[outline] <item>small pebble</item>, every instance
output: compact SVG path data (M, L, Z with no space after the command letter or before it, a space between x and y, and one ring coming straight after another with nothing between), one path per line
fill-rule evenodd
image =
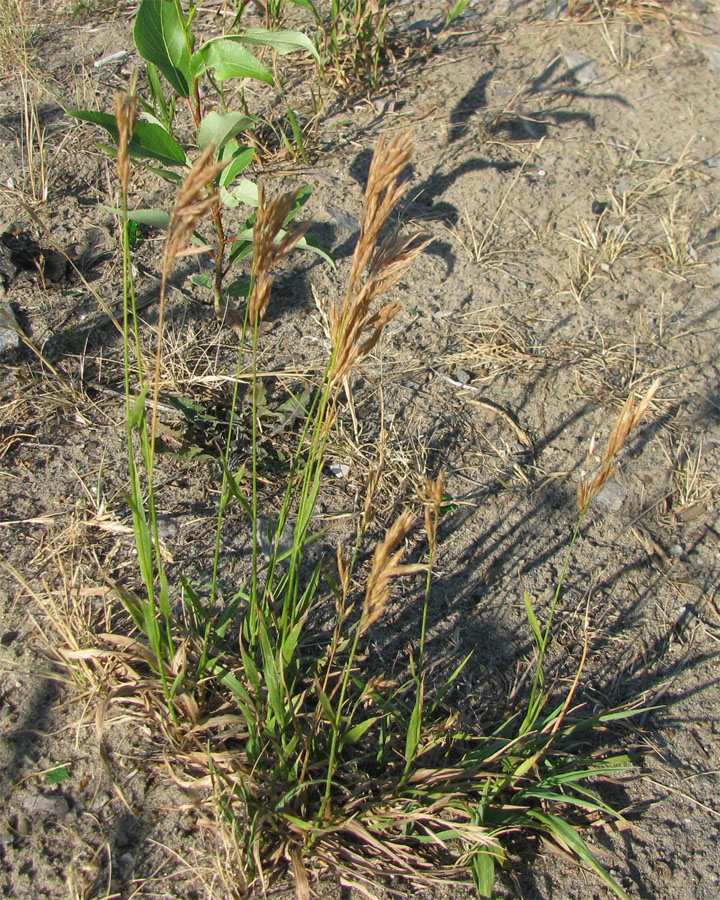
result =
M39 795L26 798L23 802L23 807L26 811L31 812L56 816L61 817L65 816L69 811L69 805L66 799L60 795Z
M617 511L620 509L627 498L628 492L626 488L613 479L609 479L597 495L594 501L611 511Z
M599 74L597 66L597 61L583 52L572 50L567 50L564 55L565 62L568 67L573 78L578 82L582 84L591 83L599 78Z
M10 348L17 348L19 345L19 333L20 329L12 309L9 303L5 302L0 305L0 353Z
M546 10L545 16L546 20L559 20L565 18L568 8L568 4L567 0L551 0Z

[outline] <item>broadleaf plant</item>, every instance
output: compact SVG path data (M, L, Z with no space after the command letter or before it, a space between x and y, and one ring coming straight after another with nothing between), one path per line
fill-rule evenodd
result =
M214 178L207 188L208 196L214 199L211 212L216 237L211 241L196 233L193 242L211 250L215 262L212 289L217 317L227 317L229 296L238 296L238 285L247 282L235 278L232 292L222 287L229 268L252 254L258 195L257 186L242 175L254 159L254 149L242 140L242 135L256 127L257 119L245 110L228 110L223 85L232 78L251 79L274 85L274 77L270 68L254 54L253 49L265 48L278 56L301 51L319 59L313 42L301 32L253 27L243 32L212 38L198 48L191 25L197 9L194 5L186 15L180 0L141 0L133 32L137 52L146 62L148 97L138 97L141 117L135 122L128 144L128 155L145 162L147 169L166 180L180 182L193 165L193 153L175 134L177 99L184 100L191 113L195 145L200 153L211 152L218 167ZM94 110L76 109L69 112L74 117L102 127L110 136L115 145L99 145L115 156L119 138L115 115ZM243 204L252 209L236 236L228 235L223 218L223 207L234 208ZM138 222L166 230L170 217L165 209L139 209L131 213ZM334 266L333 258L308 235L296 244L299 249L314 252ZM310 187L300 190L286 226L310 195Z

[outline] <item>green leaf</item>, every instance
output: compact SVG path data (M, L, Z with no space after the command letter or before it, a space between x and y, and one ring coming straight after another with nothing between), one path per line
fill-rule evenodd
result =
M273 77L271 73L254 55L235 39L224 37L219 37L209 41L192 56L190 62L191 77L198 78L210 69L214 70L214 76L218 83L222 84L231 78L253 78L273 85Z
M222 149L228 141L255 124L255 119L240 112L219 113L212 111L205 115L197 131L197 144L202 151L212 142L218 151Z
M140 223L146 225L162 230L167 230L169 223L170 216L166 211L158 209L147 209L140 208L132 210L128 210L128 218ZM191 242L199 246L206 246L206 241L196 231L191 238ZM119 216L123 215L122 210L103 204L97 204L100 208Z
M324 259L335 269L337 268L335 261L326 249L322 247L312 235L306 235L298 241L296 248L312 252L320 256ZM245 243L252 243L254 239L254 233L252 228L246 228L235 237L235 244L230 255L230 262L235 262L243 258L247 255ZM287 233L285 229L280 229L274 243L279 243L285 235Z
M62 783L70 778L69 764L61 764L50 771L45 773L44 779L47 784L52 785Z
M159 110L161 115L167 124L169 123L168 106L159 76L157 66L148 61L146 68L150 93L153 103Z
M337 726L336 717L330 701L326 694L317 683L315 691L321 706L326 715L327 719L335 729Z
M446 27L462 14L471 1L472 0L457 0L453 7L447 11L445 25Z
M536 810L528 810L528 815L540 822L546 831L568 847L579 859L591 868L609 888L615 892L616 896L622 900L630 900L629 896L617 883L604 868L575 829L562 819L554 815Z
M181 17L180 5L173 0L142 0L136 18L133 35L138 52L141 57L158 68L179 95L189 98L191 89L190 58L185 22Z
M417 750L419 743L422 718L423 691L421 682L418 688L418 693L411 717L407 729L405 752L405 756L406 764L411 764L417 754Z
M309 0L290 0L290 2L297 6L299 6L311 11L318 25L320 24L322 20L320 15L317 9L313 3Z
M226 187L231 184L238 175L247 168L254 158L255 152L253 148L238 144L238 141L229 141L224 147L220 157L224 161L229 161L225 168L219 175L219 185Z
M491 900L495 877L495 860L492 854L484 850L479 850L472 859L472 874L478 898L478 900Z
M528 620L539 649L543 644L543 637L539 623L532 606L532 599L527 590L524 590L523 595Z
M180 144L160 125L150 122L138 121L128 148L131 156L139 158L148 158L157 160L167 166L183 166L186 162L186 155ZM87 121L100 126L106 130L117 145L118 139L118 133L117 124L114 116L109 114L90 110L70 110L68 114L83 121Z
M129 429L132 429L138 427L141 421L145 411L145 402L147 393L147 389L145 386L141 391L127 417L127 425Z
M373 716L357 724L347 731L341 741L341 749L348 744L356 743L369 729L378 720L379 716Z
M272 30L257 26L248 28L244 33L231 36L240 43L250 46L267 46L273 48L279 55L283 55L300 50L310 52L319 64L320 60L318 52L311 40L301 32L286 29Z
M247 298L250 292L250 280L243 278L239 278L232 281L225 289L225 293L228 297L248 299Z
M242 179L236 186L229 190L222 185L220 189L220 194L224 204L230 207L234 208L242 204L254 207L258 206L258 192L257 185L247 179ZM246 238L238 236L238 240L245 240Z
M269 704L280 727L284 727L287 715L287 711L284 705L284 687L279 667L276 660L267 625L261 616L259 624L259 635L265 682L267 687Z
M133 220L141 224L153 227L162 230L167 230L169 223L169 215L166 211L159 209L145 209L139 208L134 210L128 210L128 218ZM103 204L99 204L99 208L117 215L122 215L122 211L116 208Z

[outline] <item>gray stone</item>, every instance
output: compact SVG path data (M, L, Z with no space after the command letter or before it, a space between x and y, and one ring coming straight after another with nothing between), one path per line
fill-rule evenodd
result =
M564 55L565 62L569 69L570 73L575 80L583 85L598 80L599 76L597 61L593 58L582 52L573 50L567 50Z
M20 341L20 328L10 305L8 302L3 302L0 306L0 353L10 348L18 348Z
M720 72L720 49L714 48L703 48L703 51L708 61L711 71Z
M27 812L63 817L69 812L69 805L67 800L61 795L41 795L26 798L23 802L23 807Z
M604 507L610 511L617 511L620 509L627 498L628 492L626 488L611 478L606 483L595 498L595 502Z
M567 16L568 4L567 0L551 0L546 10L545 17L548 20L552 21L564 19Z

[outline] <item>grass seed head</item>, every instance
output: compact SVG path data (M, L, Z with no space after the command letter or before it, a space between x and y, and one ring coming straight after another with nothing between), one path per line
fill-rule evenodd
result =
M116 96L115 109L115 114L118 131L118 145L117 164L123 195L127 196L130 174L129 146L133 136L137 120L137 96L136 92L137 70L135 70L126 92Z
M219 201L214 191L206 192L227 162L213 162L214 146L211 142L196 160L179 190L170 219L163 260L162 279L166 283L176 259L199 251L195 249L189 250L189 244L198 221Z
M251 325L255 326L264 318L269 304L272 285L275 279L269 273L282 263L297 245L307 231L308 225L297 226L289 230L278 240L286 220L298 196L298 191L280 195L267 202L261 185L259 191L259 201L253 239L254 251L252 270L252 282L253 286L249 301L249 313Z
M331 383L338 384L377 343L384 328L399 312L401 305L396 302L386 304L375 314L369 313L372 302L384 294L401 279L413 261L427 244L428 240L419 240L417 235L402 236L397 230L380 242L380 235L393 210L405 192L406 186L399 183L400 176L410 161L412 150L410 134L394 136L388 143L382 136L378 141L370 167L361 216L360 233L353 257L348 289L342 307L331 305L328 316L331 338L335 346L334 360L330 376Z
M610 434L604 459L600 467L594 474L590 474L590 466L578 489L578 503L580 510L585 510L600 491L616 469L615 460L625 445L631 433L636 429L653 399L660 385L660 380L656 378L640 401L636 404L634 395L630 394L623 407L616 421Z
M364 632L381 617L389 602L391 581L398 576L417 573L425 570L425 566L414 564L400 564L405 552L405 548L396 549L405 539L415 524L415 515L409 510L404 510L375 549L371 571L367 582L363 612L360 623L360 634Z

